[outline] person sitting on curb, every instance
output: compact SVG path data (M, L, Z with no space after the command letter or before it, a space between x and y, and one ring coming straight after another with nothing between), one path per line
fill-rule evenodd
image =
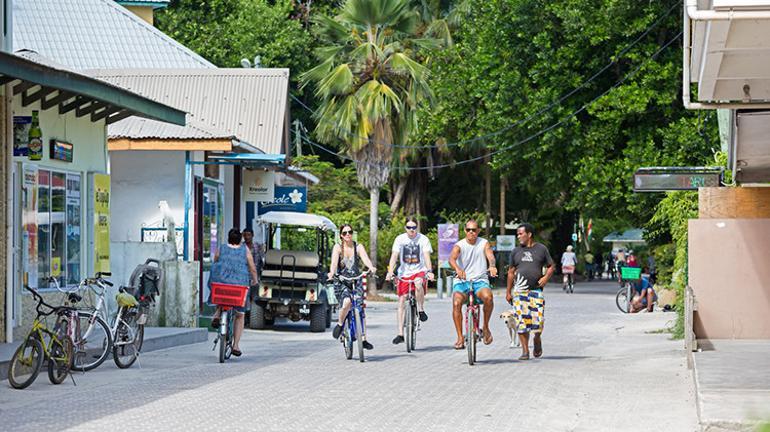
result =
M633 284L636 292L632 301L631 313L636 313L646 309L647 312L652 312L653 310L654 303L657 299L657 295L654 289L653 285L650 281L650 276L646 267L645 266L641 279Z

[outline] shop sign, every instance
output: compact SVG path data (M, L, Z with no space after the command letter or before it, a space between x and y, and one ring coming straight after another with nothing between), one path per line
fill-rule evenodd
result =
M55 160L67 162L73 162L73 145L70 143L58 140L52 139L50 142L50 159Z
M272 200L275 195L275 172L262 170L244 170L242 180L243 185L244 201L261 202L268 202Z
M299 212L303 213L307 212L307 188L303 186L292 186L286 187L276 186L272 202L258 202L258 216L271 211L280 211Z
M22 217L22 270L27 283L33 288L37 288L38 280L38 230L37 225L38 171L36 166L32 165L23 165L23 171L22 188L21 195Z

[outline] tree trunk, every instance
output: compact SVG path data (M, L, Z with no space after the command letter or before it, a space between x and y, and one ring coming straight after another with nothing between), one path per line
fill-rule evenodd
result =
M484 157L485 169L485 203L484 207L486 220L485 223L485 237L489 238L492 231L492 193L491 189L492 185L491 176L491 169L489 166L489 161L490 157L488 155Z
M393 217L400 207L405 192L409 177L403 177L398 180L398 185L393 196L390 209L391 217Z
M499 231L500 235L505 235L506 211L506 196L507 180L504 176L500 176L500 211L499 220L500 226Z
M370 258L374 266L377 266L377 249L378 227L378 209L380 192L379 188L372 188L370 191L370 237L369 241L370 249ZM370 294L376 295L377 291L377 284L375 279L367 283L367 289Z

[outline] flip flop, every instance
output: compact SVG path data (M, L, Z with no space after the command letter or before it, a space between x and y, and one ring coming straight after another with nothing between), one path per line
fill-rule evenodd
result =
M522 354L518 359L518 360L525 361L530 359L529 354Z
M542 342L538 343L539 342L534 342L534 346L533 353L534 357L537 358L541 357L543 353L542 346Z
M232 350L232 355L237 356L235 357L240 357L242 354L243 353L239 350Z
M465 347L464 343L459 345L457 344L455 344L454 347L455 350L460 350L465 349Z
M492 343L493 342L493 338L491 332L487 330L486 329L483 339L484 344L488 345ZM487 339L487 335L489 336Z

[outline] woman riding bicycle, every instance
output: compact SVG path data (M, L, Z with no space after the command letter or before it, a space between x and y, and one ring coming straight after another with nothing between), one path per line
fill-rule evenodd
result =
M353 227L349 224L342 224L340 232L341 243L337 244L333 247L331 263L328 279L333 280L335 275L340 274L349 277L359 276L360 272L359 270L358 257L366 266L369 273L374 273L376 270L367 254L364 246L353 241ZM343 329L343 322L349 311L351 306L351 298L353 294L347 285L346 285L335 279L334 283L335 295L340 303L341 300L341 307L338 314L338 322L332 333L333 339L338 339ZM366 330L365 317L362 317L363 321L363 345L365 349L369 350L373 349L373 345L366 340ZM360 280L357 284L356 289L362 289Z
M256 285L258 280L255 266L252 255L246 246L241 243L242 233L236 228L232 228L228 233L228 244L221 246L214 258L214 264L211 269L210 282L224 283L243 286ZM233 343L232 354L237 357L242 354L239 346L239 342L244 329L245 313L246 308L244 306L234 308L235 314L233 333ZM220 324L221 307L218 307L211 322L212 328L218 328Z
M572 246L568 245L565 252L563 254L561 260L561 265L563 277L563 290L567 289L569 278L573 278L575 267L577 263L577 259ZM574 285L574 278L572 282Z

